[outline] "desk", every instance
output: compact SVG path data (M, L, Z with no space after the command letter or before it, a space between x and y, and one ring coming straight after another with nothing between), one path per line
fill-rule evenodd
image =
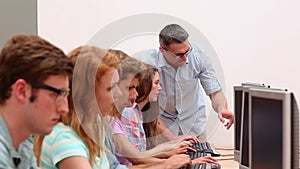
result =
M234 156L233 146L219 145L214 145L215 149L222 155L219 157L215 157L219 162L221 166L221 169L239 169L239 164L238 162L233 160ZM299 165L300 163L300 157L299 159Z
M222 155L219 157L215 157L217 158L221 166L221 169L239 169L239 163L233 160L234 158L234 153L233 146L223 145L214 145L215 149Z

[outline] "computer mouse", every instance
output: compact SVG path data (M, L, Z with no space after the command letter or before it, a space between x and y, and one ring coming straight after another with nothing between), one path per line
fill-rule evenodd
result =
M211 164L211 169L221 169L221 165L219 164L213 164L215 163Z

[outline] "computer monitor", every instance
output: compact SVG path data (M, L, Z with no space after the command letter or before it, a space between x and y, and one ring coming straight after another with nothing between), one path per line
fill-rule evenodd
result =
M249 91L248 93L249 88L244 88L243 95L242 109L241 124L241 129L240 148L240 160L239 158L240 165L240 169L248 169L249 167Z
M249 168L254 169L264 169L268 168L277 169L299 169L299 122L299 114L297 105L293 94L287 90L269 89L249 89L249 155Z
M241 149L244 149L243 153L247 154L248 150L248 98L248 92L249 88L265 88L267 87L263 84L256 83L252 83L246 82L248 83L242 83L241 86L234 86L234 113L235 117L234 132L234 160L240 162L240 157ZM247 166L249 165L247 161L248 157L247 158L245 154L242 160L244 160L242 164Z
M240 157L240 149L241 125L242 108L243 96L243 88L240 86L235 86L234 89L234 113L235 117L234 130L234 159L235 161L239 161Z

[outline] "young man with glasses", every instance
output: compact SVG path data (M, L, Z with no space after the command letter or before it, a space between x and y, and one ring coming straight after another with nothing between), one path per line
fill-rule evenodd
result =
M162 90L159 97L161 112L160 123L160 131L164 133L163 137L168 140L172 140L175 135L182 135L191 134L197 136L201 142L207 141L206 136L206 119L207 117L205 111L205 94L209 96L212 102L212 108L216 111L221 122L224 122L227 118L229 121L225 125L228 130L234 122L234 116L232 112L227 109L227 102L220 85L209 57L196 45L189 43L187 31L177 24L171 24L164 27L159 34L159 38L160 46L159 50L151 50L145 55L139 58L141 60L158 68L161 79ZM202 88L204 89L205 93L203 92Z
M36 160L33 154L33 142L32 134L45 135L49 134L52 130L53 126L58 122L61 114L68 112L68 102L67 98L69 91L69 77L72 73L73 68L70 60L65 55L63 51L40 37L33 35L15 35L5 44L0 54L0 145L0 168L37 168Z

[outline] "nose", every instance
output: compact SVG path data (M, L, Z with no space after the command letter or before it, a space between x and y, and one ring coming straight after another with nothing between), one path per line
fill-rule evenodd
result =
M162 88L159 82L158 87L158 91L161 91L162 89Z
M136 100L138 95L139 95L136 89L135 88L131 91L133 92L130 92L129 98L132 103L134 103Z
M57 104L57 112L60 114L65 114L69 112L68 98L67 97L63 99L58 103L60 104Z
M118 84L115 88L115 90L113 90L113 96L115 99L120 98L123 94L119 87L118 88Z
M180 57L181 60L186 61L187 61L187 59L188 53L187 53Z
M134 93L136 97L139 95L136 89L134 89Z

